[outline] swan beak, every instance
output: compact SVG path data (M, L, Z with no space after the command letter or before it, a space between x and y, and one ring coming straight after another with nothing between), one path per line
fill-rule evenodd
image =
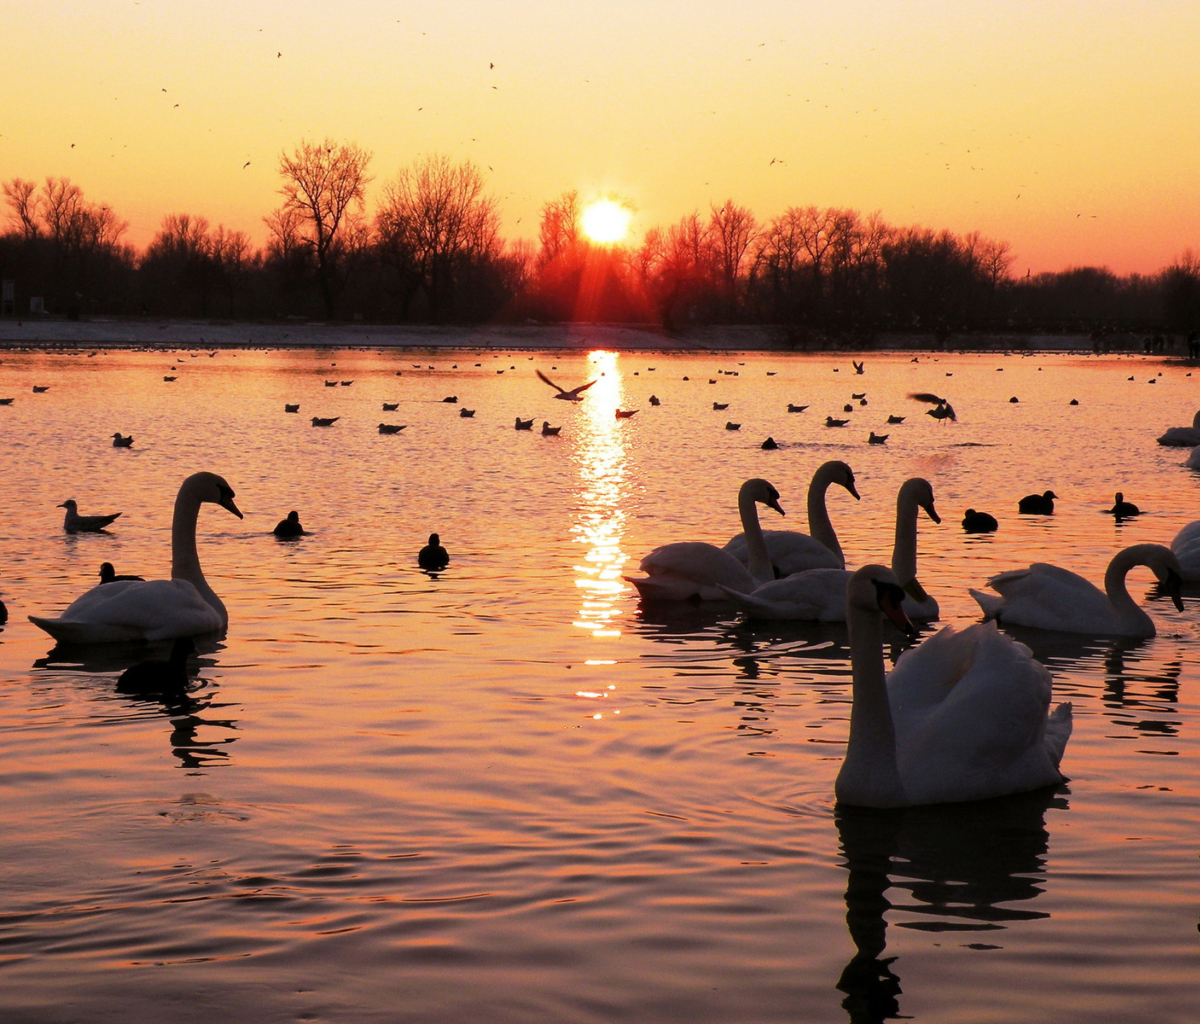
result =
M924 508L929 518L936 524L941 524L941 518L937 512L932 502L927 505Z
M786 516L786 513L779 503L777 499L772 499L766 504L782 516Z
M1173 570L1168 570L1168 576L1165 587L1175 606L1177 611L1182 612L1184 609L1181 593L1182 578Z
M855 485L853 481L852 481L845 485L845 488L854 496L856 500L861 500L860 496L856 489Z
M901 588L893 585L881 584L877 582L879 606L896 627L910 637L916 636L917 630L903 610L902 604L905 594Z
M219 503L221 506L234 514L240 519L244 518L243 514L237 507L232 496L226 498L222 498Z

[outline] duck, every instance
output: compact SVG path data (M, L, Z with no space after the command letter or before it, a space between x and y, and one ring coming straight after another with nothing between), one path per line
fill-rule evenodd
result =
M541 432L542 436L557 436L561 433L562 426L551 427L547 421L543 421Z
M398 425L392 424L378 423L378 433L382 435L392 435L400 433L408 425Z
M845 595L851 572L844 569L818 568L802 571L764 584L751 593L727 594L751 619L792 620L835 622L846 621ZM936 523L941 523L934 504L932 486L923 478L911 478L902 485L897 495L895 537L891 571L901 583L903 611L908 618L926 621L938 619L940 610L937 602L925 592L916 575L917 520L919 510L923 510Z
M1119 519L1131 517L1141 514L1141 511L1138 506L1130 502L1125 502L1123 492L1116 492L1113 507L1104 511L1105 514L1110 514Z
M57 506L66 510L63 527L65 532L71 534L82 532L100 532L113 523L122 513L107 515L81 516L77 511L77 502L73 499L69 499Z
M433 533L429 535L428 544L418 552L418 564L421 569L428 571L440 571L445 569L451 559L445 548L441 546L439 534Z
M843 412L847 413L851 413L854 411L854 407L851 403L846 403L843 407Z
M787 408L787 413L801 413L807 409L810 405L799 405L791 403L788 403Z
M285 403L284 409L285 413L298 413L300 408L299 403L293 404Z
M847 490L856 500L860 500L852 468L844 461L832 460L820 465L812 476L807 492L807 514L809 534L798 531L763 531L763 536L775 577L782 577L808 569L819 568L845 568L845 558L829 517L826 502L828 488L835 483ZM722 548L746 565L749 557L745 533L739 533L730 539Z
M117 448L131 448L134 440L133 435L124 436L117 432L112 435L112 447Z
M272 532L275 537L283 539L292 539L307 535L300 522L298 512L294 510L289 512L286 518L278 522Z
M30 616L29 620L61 643L77 644L160 640L218 632L227 627L228 611L205 579L197 554L196 527L202 503L215 503L240 518L244 518L234 501L234 491L223 477L210 472L199 472L184 480L177 493L172 524L172 567L170 580L132 581L98 585L79 597L57 618Z
M443 404L458 404L458 396L447 396L441 400Z
M1161 446L1194 447L1200 444L1200 411L1196 412L1191 427L1174 427L1167 430L1156 440Z
M778 450L780 445L769 435L760 446L762 450Z
M1078 574L1048 563L1036 563L1026 568L1001 573L986 581L996 595L973 589L969 591L987 617L1000 623L1068 633L1150 638L1157 634L1151 617L1133 601L1126 588L1126 575L1134 566L1148 566L1165 586L1178 611L1183 610L1180 588L1183 575L1182 567L1171 549L1159 544L1137 544L1117 552L1110 561L1105 574L1103 591Z
M191 637L175 637L168 661L150 660L136 664L125 670L117 681L117 691L128 694L151 694L176 693L186 690L189 681L187 667L188 657L196 651L195 645Z
M476 410L472 409L468 409L464 407L465 408L461 408L459 412L460 418L473 418L475 414Z
M1023 514L1029 514L1050 515L1054 513L1054 502L1058 496L1050 489L1041 494L1029 494L1018 501L1018 513Z
M998 528L998 522L992 515L969 508L965 513L962 522L962 527L965 532L972 533L982 533L995 532Z
M528 431L533 429L534 419L523 420L519 417L515 417L515 429L519 431Z
M1072 729L1072 705L1062 702L1051 713L1052 683L1050 674L1023 645L1000 633L994 623L976 624L960 631L949 625L902 655L890 673L885 672L881 623L884 614L904 630L907 621L899 604L903 593L893 573L881 565L867 565L850 577L845 596L850 641L853 697L846 754L833 786L838 804L879 808L895 808L983 800L1062 784L1060 766Z
M111 562L103 562L100 567L99 576L102 585L117 582L140 581L144 581L144 577L136 575L122 575L116 574L114 566Z
M676 542L655 548L642 559L640 567L645 577L623 577L636 587L643 601L686 601L727 600L721 586L749 592L759 585L773 578L774 573L763 538L756 505L764 504L781 515L785 514L779 502L779 493L773 485L761 478L751 478L742 483L738 493L738 508L748 549L748 565L744 565L730 552L705 542Z
M649 404L656 407L661 405L661 401L657 396L652 394L648 400Z
M317 417L311 417L311 423L313 427L330 427L341 417L331 417L327 418Z

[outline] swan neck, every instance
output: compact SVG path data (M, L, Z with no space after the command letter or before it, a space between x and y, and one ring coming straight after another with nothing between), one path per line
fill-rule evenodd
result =
M1128 592L1126 578L1128 571L1136 565L1147 564L1135 549L1126 549L1117 553L1111 560L1105 573L1104 584L1107 597L1123 621L1128 624L1139 625L1150 620L1146 612L1139 606Z
M172 526L172 579L184 580L193 585L201 595L221 616L227 623L227 613L223 604L208 584L203 573L198 557L196 536L197 524L201 501L189 481L185 481L178 494L175 502Z
M877 807L898 806L903 803L903 792L896 760L896 736L888 696L882 646L882 619L878 612L859 609L850 604L847 609L852 669L852 691L853 697L847 753L837 780L836 793L838 799L851 803Z
M892 568L901 587L905 586L917 577L917 526L918 504L902 490L897 499L895 535L892 559Z
M807 493L807 512L810 536L835 554L844 566L844 555L828 514L826 503L826 492L832 481L830 474L823 467L814 474Z
M752 494L746 491L741 491L738 500L740 518L747 545L747 569L751 577L759 584L774 580L774 571L759 521L756 502Z

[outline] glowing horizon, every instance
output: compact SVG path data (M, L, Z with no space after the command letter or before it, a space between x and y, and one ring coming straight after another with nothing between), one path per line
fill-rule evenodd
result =
M540 0L514 7L466 0L419 12L365 0L344 4L335 18L312 1L191 4L150 2L94 5L13 0L9 23L22 27L31 45L10 47L0 78L10 103L0 130L0 178L66 176L131 223L126 241L143 248L168 213L190 213L264 240L262 217L278 205L278 155L301 141L329 136L374 150L370 201L400 168L435 152L473 161L487 176L509 238L536 238L540 206L572 188L585 197L620 194L636 205L638 232L732 198L765 221L791 206L845 207L881 214L888 223L983 234L1012 244L1015 274L1100 264L1120 273L1158 271L1186 248L1200 248L1200 195L1189 172L1200 156L1191 120L1200 98L1192 51L1200 32L1200 8L1172 0L1137 5L861 0L803 11L780 0L751 0L734 11L714 1L646 6L615 0L578 11Z

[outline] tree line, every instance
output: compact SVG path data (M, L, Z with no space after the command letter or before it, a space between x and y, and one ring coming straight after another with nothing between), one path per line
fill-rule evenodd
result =
M571 190L543 204L537 241L503 239L496 200L478 166L436 155L420 158L383 183L370 215L366 204L372 154L356 145L329 140L302 143L279 156L280 205L264 217L266 244L256 248L246 234L189 213L169 214L141 253L121 241L129 226L107 206L89 199L67 178L49 177L41 184L15 177L0 184L8 217L0 243L0 278L15 281L15 314L29 311L29 297L42 297L46 311L69 316L104 314L243 319L295 317L413 323L606 321L657 324L669 332L709 324L782 324L797 337L861 336L879 330L931 332L994 330L1106 331L1191 330L1200 325L1200 257L1189 250L1157 274L1120 276L1091 266L1014 279L1012 253L1006 242L922 227L898 227L851 209L794 206L765 221L731 200L647 231L639 244L596 245L583 234L581 196Z

